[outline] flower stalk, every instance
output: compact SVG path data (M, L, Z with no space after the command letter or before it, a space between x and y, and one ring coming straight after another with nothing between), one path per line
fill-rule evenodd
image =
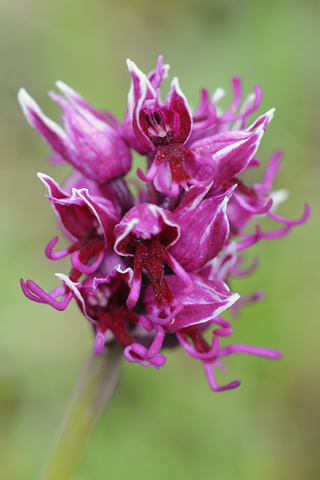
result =
M42 480L71 480L77 468L88 440L95 425L101 415L108 405L117 387L120 374L120 367L123 356L123 351L118 342L113 341L104 349L103 354L97 355L93 352L91 352L75 390L73 399L72 401L52 456L45 470Z

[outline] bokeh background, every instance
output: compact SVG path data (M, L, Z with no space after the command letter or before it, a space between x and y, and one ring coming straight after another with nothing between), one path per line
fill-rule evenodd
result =
M230 78L237 73L243 78L244 94L251 93L256 82L263 88L264 98L259 114L276 106L276 114L263 139L258 155L264 165L271 154L278 148L284 149L283 170L275 185L290 190L290 199L278 209L280 214L296 219L302 214L305 201L312 205L313 215L307 224L297 228L287 237L275 242L264 241L251 250L261 257L260 267L252 276L234 284L233 289L243 295L259 288L267 292L265 301L243 308L242 317L234 320L234 341L281 349L284 355L280 362L236 355L227 360L228 372L217 376L220 384L239 378L244 381L238 390L216 394L209 389L201 365L181 351L170 351L166 366L159 371L125 363L119 388L109 408L94 432L78 470L75 480L167 478L233 480L320 479L319 283L320 277L319 236L319 123L320 100L319 32L320 3L315 0L246 0L161 0L86 1L0 0L0 153L1 307L0 338L1 480L32 480L38 477L51 450L75 383L92 344L89 325L73 305L64 314L26 300L19 289L19 277L32 278L48 291L58 284L53 272L67 272L68 260L57 265L44 258L44 246L57 232L52 211L36 172L42 171L63 182L70 169L48 164L49 148L26 122L16 101L17 90L23 85L49 116L56 118L59 110L47 95L57 79L62 79L98 108L110 109L121 119L125 111L130 79L125 62L128 56L147 72L154 68L159 53L171 67L171 76L179 75L181 87L194 107L198 103L200 87L224 87L228 94L225 106L231 99Z

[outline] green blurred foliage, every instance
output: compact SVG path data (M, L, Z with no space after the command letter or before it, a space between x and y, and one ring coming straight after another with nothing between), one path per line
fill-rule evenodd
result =
M7 480L34 480L42 469L53 443L76 379L92 343L89 327L74 305L64 314L26 300L19 289L19 277L32 278L48 291L57 284L54 271L67 271L68 260L55 265L44 257L44 246L57 232L49 202L43 198L44 188L35 176L40 169L61 182L70 170L48 164L49 149L25 121L16 100L17 91L22 85L40 103L47 114L56 117L58 109L45 94L58 78L69 84L97 107L112 110L120 119L124 113L130 80L124 60L129 57L147 72L153 68L161 52L193 106L197 105L200 87L207 86L212 90L222 85L230 95L230 78L236 74L242 76L245 94L251 92L256 82L265 93L261 113L275 106L276 114L263 139L258 155L264 164L276 148L284 149L283 171L276 183L276 188L287 188L292 194L278 213L296 218L302 213L304 201L311 204L313 213L309 222L278 242L262 242L251 250L261 258L260 268L251 277L234 283L233 290L245 294L260 288L268 293L264 302L245 308L241 318L234 320L235 341L273 347L283 351L285 357L279 362L236 356L227 360L228 372L217 377L221 383L241 378L244 383L235 391L216 394L210 391L200 365L181 351L170 351L166 367L159 372L125 363L119 389L109 409L94 433L75 480L166 478L236 480L318 479L320 475L319 376L319 230L319 61L319 26L320 4L314 0L243 1L231 0L121 1L85 0L44 2L40 0L0 0L0 63L1 243L0 404L2 421L0 477Z

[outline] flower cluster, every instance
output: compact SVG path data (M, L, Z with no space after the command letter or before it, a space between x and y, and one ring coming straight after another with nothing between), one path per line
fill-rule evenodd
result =
M288 220L277 215L272 207L283 198L284 194L271 191L281 155L278 151L271 159L261 183L249 187L238 176L247 169L259 166L259 161L254 157L262 137L274 113L273 108L248 126L248 118L261 104L261 90L256 85L255 92L242 102L240 80L236 76L233 80L234 98L229 108L223 112L218 104L224 93L220 88L210 97L208 90L202 90L199 108L193 113L176 77L172 81L170 91L163 104L160 92L162 81L167 77L169 67L159 58L155 70L146 75L132 62L128 61L131 83L128 99L128 108L122 124L108 111L97 111L78 94L62 82L56 82L62 95L50 92L51 98L61 107L63 127L49 119L24 89L19 92L19 100L29 124L38 130L54 151L52 162L69 162L74 169L62 188L49 176L39 173L60 226L71 245L61 250L55 249L59 237L52 238L44 252L49 259L56 260L70 255L71 269L69 275L56 274L61 284L48 294L31 280L21 281L23 293L33 301L47 304L61 311L74 299L95 332L95 353L101 353L111 340L115 339L121 344L126 360L146 366L162 367L166 360L163 350L180 344L188 354L202 362L210 387L216 391L234 388L241 382L235 381L219 387L215 380L213 367L223 368L221 358L234 353L245 353L276 359L280 357L279 353L270 349L239 344L220 345L220 340L232 335L232 326L220 315L231 307L235 308L259 298L259 293L243 299L229 290L229 277L248 275L255 265L245 271L240 253L263 238L279 238L288 233L294 225L302 224L309 216L309 206L300 220ZM269 217L280 225L275 230L265 232L257 225L254 233L248 233L245 228L261 215ZM136 172L140 180L123 178L130 172L133 150L142 156L142 166Z

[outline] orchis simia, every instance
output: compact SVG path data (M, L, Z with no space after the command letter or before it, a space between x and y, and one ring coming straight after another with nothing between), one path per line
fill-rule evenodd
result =
M260 183L248 186L240 176L244 171L261 165L255 156L260 142L274 114L273 108L249 123L249 118L260 106L262 95L260 88L255 86L255 93L242 101L240 78L232 79L234 99L224 112L218 104L223 93L219 88L211 97L208 90L202 90L199 108L193 113L176 77L172 80L170 90L163 103L161 96L162 81L167 78L169 69L160 56L155 69L146 76L132 61L128 60L131 85L128 96L128 108L122 122L108 111L95 109L76 92L62 82L56 82L62 96L51 92L50 96L62 109L62 126L48 118L33 99L23 89L19 93L19 100L27 120L53 149L52 162L68 162L74 169L62 188L48 175L38 174L48 192L46 196L51 203L61 229L71 243L66 249L55 250L59 237L52 238L44 251L48 258L54 260L70 256L70 270L68 274L57 274L61 284L48 293L31 280L21 281L23 293L31 300L50 305L58 310L65 310L72 299L76 301L83 315L91 323L95 338L95 354L106 352L115 341L120 346L126 359L146 367L153 366L158 369L166 363L165 349L180 346L190 355L201 362L211 388L216 391L232 389L240 385L238 380L219 387L214 376L214 368L224 368L221 362L223 357L237 353L255 355L273 359L280 359L280 353L269 348L230 343L232 325L222 316L227 309L235 309L262 298L261 292L242 298L238 293L230 291L230 278L249 275L257 265L244 269L242 265L242 252L263 239L277 239L289 233L292 228L305 222L311 212L308 205L300 220L289 220L275 213L275 209L286 196L283 192L272 192L272 184L279 170L281 152L275 152ZM142 159L137 171L136 196L132 194L132 180L124 177L130 173L133 152ZM258 222L261 217L268 217L278 225L272 230L264 231ZM253 224L255 229L249 233L246 226Z

